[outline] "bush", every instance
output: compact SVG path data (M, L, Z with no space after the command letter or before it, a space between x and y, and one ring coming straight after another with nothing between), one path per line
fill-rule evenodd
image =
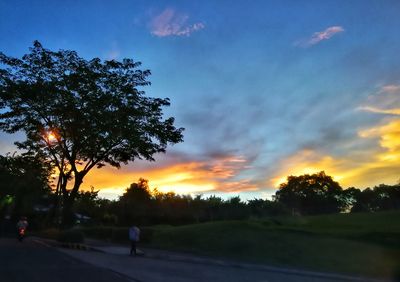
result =
M129 243L129 228L125 227L86 227L84 228L80 228L79 230L84 233L85 236L101 240L105 240L118 243ZM153 237L154 229L150 227L144 227L139 229L141 230L140 237L140 242L146 243L150 243Z
M61 231L57 240L63 243L82 243L84 240L84 236L82 232L78 230L69 230L65 231Z
M143 227L142 229L141 227L140 237L140 241L144 243L151 243L153 238L154 233L154 229L149 227Z
M38 231L31 232L32 234L37 236L49 239L57 240L59 238L60 234L60 230L56 228L48 228L50 229L46 229Z
M115 227L117 228L112 228L112 235L110 239L113 242L121 243L125 243L129 242L129 239L128 228L120 227L119 228Z
M80 231L84 233L85 236L101 240L111 240L113 236L113 227L106 227L102 226L100 227L84 227L79 229Z

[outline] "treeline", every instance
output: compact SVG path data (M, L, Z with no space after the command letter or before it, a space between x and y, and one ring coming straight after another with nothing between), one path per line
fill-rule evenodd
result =
M170 224L176 225L219 220L244 219L254 216L261 217L275 215L288 214L289 211L280 203L272 201L260 199L256 199L245 202L238 197L233 197L224 201L221 197L212 196L205 198L200 195L193 197L189 195L178 195L172 192L164 193L160 192L156 189L151 190L148 185L148 181L144 179L140 179L137 183L133 183L117 201L111 201L99 198L96 191L82 192L78 196L75 207L76 213L89 215L93 220L105 225L129 225L134 223L139 225Z
M395 209L400 209L400 183L395 185L382 185L362 190L352 187L345 190L329 176L322 172L314 174L288 177L286 182L281 184L273 199L254 199L244 202L238 196L227 199L215 196L206 197L202 196L178 195L172 192L166 193L150 188L147 180L141 179L136 183L132 183L118 200L113 201L101 198L94 189L79 193L73 207L75 213L76 221L95 224L125 226L135 223L139 225L168 224L184 224L220 220L228 220L252 218L258 218L281 215L307 215L349 212L374 212ZM39 158L26 155L17 156L13 155L0 156L0 215L2 220L7 219L14 222L19 216L24 215L30 218L31 226L39 228L59 224L62 207L61 195L52 190L48 183L52 169Z
M238 196L226 200L215 196L204 198L200 195L193 197L189 195L178 195L172 192L164 193L150 189L147 180L141 179L137 183L133 183L117 201L110 201L98 198L96 191L80 193L75 206L77 212L88 215L98 223L109 225L128 225L134 223L142 225L163 224L184 224L220 220L230 220L282 215L309 215L348 212L372 212L395 209L400 209L400 184L392 185L386 185L382 184L371 189L369 188L362 190L355 188L342 189L339 184L323 172L310 175L294 176L288 177L287 182L282 184L272 200L262 199L255 199L244 202Z

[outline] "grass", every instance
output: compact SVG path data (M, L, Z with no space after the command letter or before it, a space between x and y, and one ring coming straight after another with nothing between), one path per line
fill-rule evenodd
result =
M153 247L192 252L199 254L215 256L279 266L292 267L310 270L335 272L386 278L400 278L400 211L363 214L347 214L299 217L280 217L261 220L231 221L214 222L176 227L167 226L155 227L151 242Z
M146 246L177 251L183 251L197 254L284 267L374 277L379 278L400 279L400 211L390 211L386 212L326 215L298 217L276 217L261 219L234 221L221 221L181 226L160 225L142 228L141 245ZM119 243L128 244L128 227L100 227L79 228L86 236ZM41 235L50 238L60 234L56 230L48 230Z

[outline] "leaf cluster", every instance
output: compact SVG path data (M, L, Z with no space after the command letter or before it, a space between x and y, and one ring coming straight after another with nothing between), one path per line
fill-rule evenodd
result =
M0 54L0 130L10 133L24 131L27 137L26 141L17 143L19 148L34 152L40 152L50 158L61 171L68 170L77 171L76 166L81 165L86 173L94 166L101 167L107 164L117 167L135 159L154 160L152 155L165 151L167 144L181 142L183 128L176 128L172 117L163 120L162 108L170 105L169 99L146 97L140 88L151 84L147 79L151 71L138 69L142 64L131 59L103 61L98 58L87 60L78 56L77 52L68 50L50 51L45 48L36 40L29 53L19 59Z

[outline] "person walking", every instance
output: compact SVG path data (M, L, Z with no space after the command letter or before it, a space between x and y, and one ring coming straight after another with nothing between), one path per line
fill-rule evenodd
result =
M130 255L135 254L135 256L137 255L137 251L136 247L138 240L139 242L140 236L140 230L137 226L133 226L129 228L129 239L131 243Z

